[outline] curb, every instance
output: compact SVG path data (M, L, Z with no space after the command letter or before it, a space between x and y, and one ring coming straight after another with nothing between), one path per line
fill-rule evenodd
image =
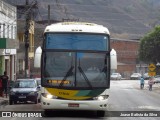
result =
M0 99L0 106L8 104L8 100L4 100Z

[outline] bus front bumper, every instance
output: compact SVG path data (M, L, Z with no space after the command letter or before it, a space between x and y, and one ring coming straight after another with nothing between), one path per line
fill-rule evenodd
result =
M55 99L51 99L41 96L41 105L44 110L94 110L92 111L96 110L100 110L105 111L107 110L108 103L108 99L102 100L69 100Z

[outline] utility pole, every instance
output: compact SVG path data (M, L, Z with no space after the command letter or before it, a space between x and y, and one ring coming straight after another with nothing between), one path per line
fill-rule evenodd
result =
M48 5L48 25L50 25L50 5Z
M36 1L34 2L30 5L29 6L29 2L30 1L26 0L26 7L25 5L26 10L26 14L25 29L25 77L29 77L29 63L28 65L29 61L28 63L29 59L29 55L28 57L29 51L29 32L30 26L31 16L32 12L31 11L34 6L38 4L37 3Z
M29 41L28 37L29 39L29 32L30 24L29 26L30 22L29 24L30 20L30 13L29 15L30 11L28 11L28 9L29 5L28 0L26 0L26 10L27 10L26 15L26 19L25 23L26 21L25 26L25 77L29 77L29 71L28 67L29 69L28 62L28 58L29 60L28 55Z

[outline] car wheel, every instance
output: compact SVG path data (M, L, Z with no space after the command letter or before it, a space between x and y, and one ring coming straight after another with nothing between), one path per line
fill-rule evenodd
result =
M38 99L37 98L34 102L36 105L38 103Z
M9 105L13 105L13 101L11 100L9 100Z

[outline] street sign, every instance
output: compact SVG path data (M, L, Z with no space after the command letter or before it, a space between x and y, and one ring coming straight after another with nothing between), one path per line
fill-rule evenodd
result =
M148 66L149 70L150 71L154 71L156 68L155 64L152 63Z
M151 76L156 76L156 72L148 72L148 75Z

